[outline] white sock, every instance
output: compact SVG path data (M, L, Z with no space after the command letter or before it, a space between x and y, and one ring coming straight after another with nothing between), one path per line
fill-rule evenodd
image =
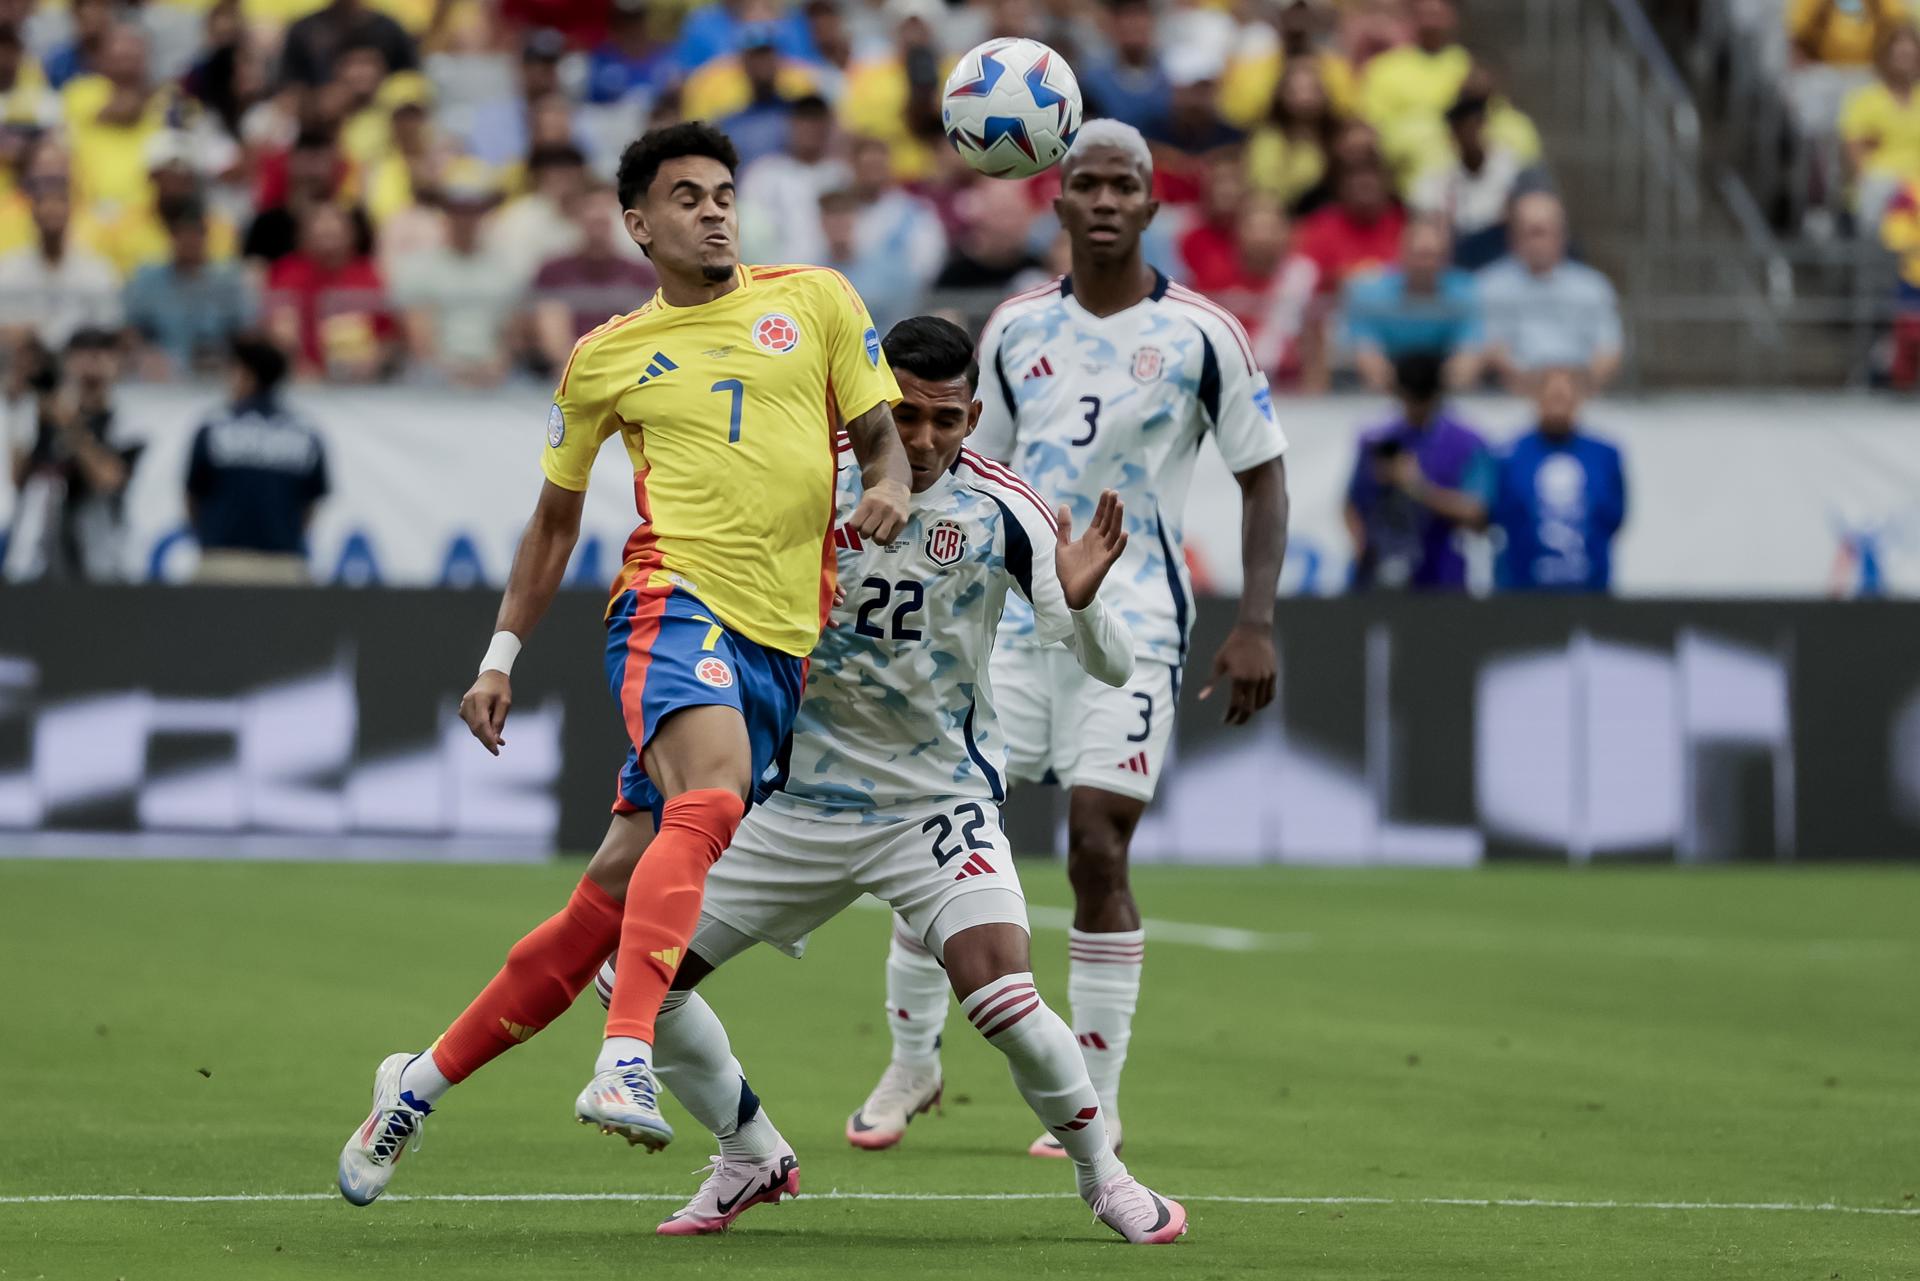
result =
M440 1098L454 1086L439 1069L430 1049L417 1054L404 1068L399 1082L401 1091L430 1106L437 1104Z
M895 916L887 961L887 1018L892 1037L894 1061L922 1068L938 1064L941 1036L949 1004L949 983L945 970L899 917Z
M1016 1087L1050 1134L1058 1138L1073 1161L1081 1194L1088 1197L1097 1186L1126 1169L1111 1150L1100 1105L1071 1032L1038 995L1030 972L999 977L962 1000L963 1012L992 1045L1006 1055Z
M717 1138L722 1156L764 1161L778 1148L781 1138L745 1079L722 1022L697 992L668 992L656 1021L659 1057L655 1066L660 1080L688 1112Z
M1119 1124L1119 1088L1139 995L1144 952L1144 930L1103 933L1087 933L1070 929L1069 944L1070 966L1068 987L1073 1028L1090 1077L1110 1125Z
M646 1041L631 1037L615 1036L606 1038L596 1061L596 1072L607 1071L636 1059L648 1064L653 1064L653 1049Z

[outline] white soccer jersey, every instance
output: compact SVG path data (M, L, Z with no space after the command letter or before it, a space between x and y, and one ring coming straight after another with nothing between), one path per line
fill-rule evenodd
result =
M1141 658L1182 666L1193 612L1182 538L1182 516L1194 459L1209 428L1228 467L1237 474L1283 454L1287 441L1274 416L1268 385L1242 328L1223 308L1158 274L1149 298L1113 316L1097 317L1077 303L1069 276L1014 296L990 317L980 343L982 419L970 443L982 454L1004 460L1051 503L1067 505L1078 528L1085 528L1103 489L1115 489L1125 505L1129 547L1100 590L1100 599L1131 628ZM1011 603L1000 632L1012 644L1046 644L1028 612Z
M887 810L935 799L1003 800L1005 791L1005 744L992 706L987 667L1009 588L1030 603L1033 633L1048 643L1066 641L1076 633L1074 619L1056 575L1054 520L1035 492L1004 466L964 448L952 469L928 490L911 496L908 524L891 545L866 543L844 523L861 498L861 475L849 452L841 455L835 529L839 581L844 594L811 657L805 692L793 726L791 749L766 805L853 822L881 822Z

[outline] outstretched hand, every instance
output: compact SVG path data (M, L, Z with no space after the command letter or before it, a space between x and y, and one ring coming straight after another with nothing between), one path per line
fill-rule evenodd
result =
M512 702L510 682L506 674L490 669L480 673L460 704L460 715L472 733L491 754L498 756L505 743L503 729Z
M1064 505L1057 509L1056 573L1069 607L1075 610L1084 609L1092 603L1104 578L1125 550L1129 538L1123 527L1124 507L1114 490L1104 490L1086 532L1077 540L1073 540L1071 514Z
M1229 725L1247 724L1256 712L1270 704L1274 696L1277 678L1277 655L1271 629L1240 624L1235 626L1215 658L1210 682L1198 693L1200 700L1205 701L1212 695L1224 676L1231 682L1230 699L1222 720Z

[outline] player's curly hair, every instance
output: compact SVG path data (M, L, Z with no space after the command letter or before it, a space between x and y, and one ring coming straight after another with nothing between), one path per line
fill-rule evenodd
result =
M623 153L617 170L617 193L623 209L633 209L644 196L664 162L690 156L713 158L733 172L739 164L736 148L725 132L703 121L688 121L650 131L628 146Z
M974 345L962 328L948 320L933 316L916 316L899 322L890 329L881 345L890 366L931 382L944 382L964 375L970 388L978 387L978 371Z

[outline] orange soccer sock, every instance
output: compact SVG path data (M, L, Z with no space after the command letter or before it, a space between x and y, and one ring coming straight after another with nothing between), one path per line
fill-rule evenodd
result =
M640 860L630 880L619 942L617 972L607 1023L607 1037L628 1037L652 1043L657 1012L697 926L707 872L726 848L746 812L742 798L724 788L688 791L666 802L658 832Z
M432 1059L449 1082L457 1083L488 1062L537 1033L569 1007L619 941L623 905L590 879L582 878L563 910L539 925L511 948L505 965L432 1048Z

